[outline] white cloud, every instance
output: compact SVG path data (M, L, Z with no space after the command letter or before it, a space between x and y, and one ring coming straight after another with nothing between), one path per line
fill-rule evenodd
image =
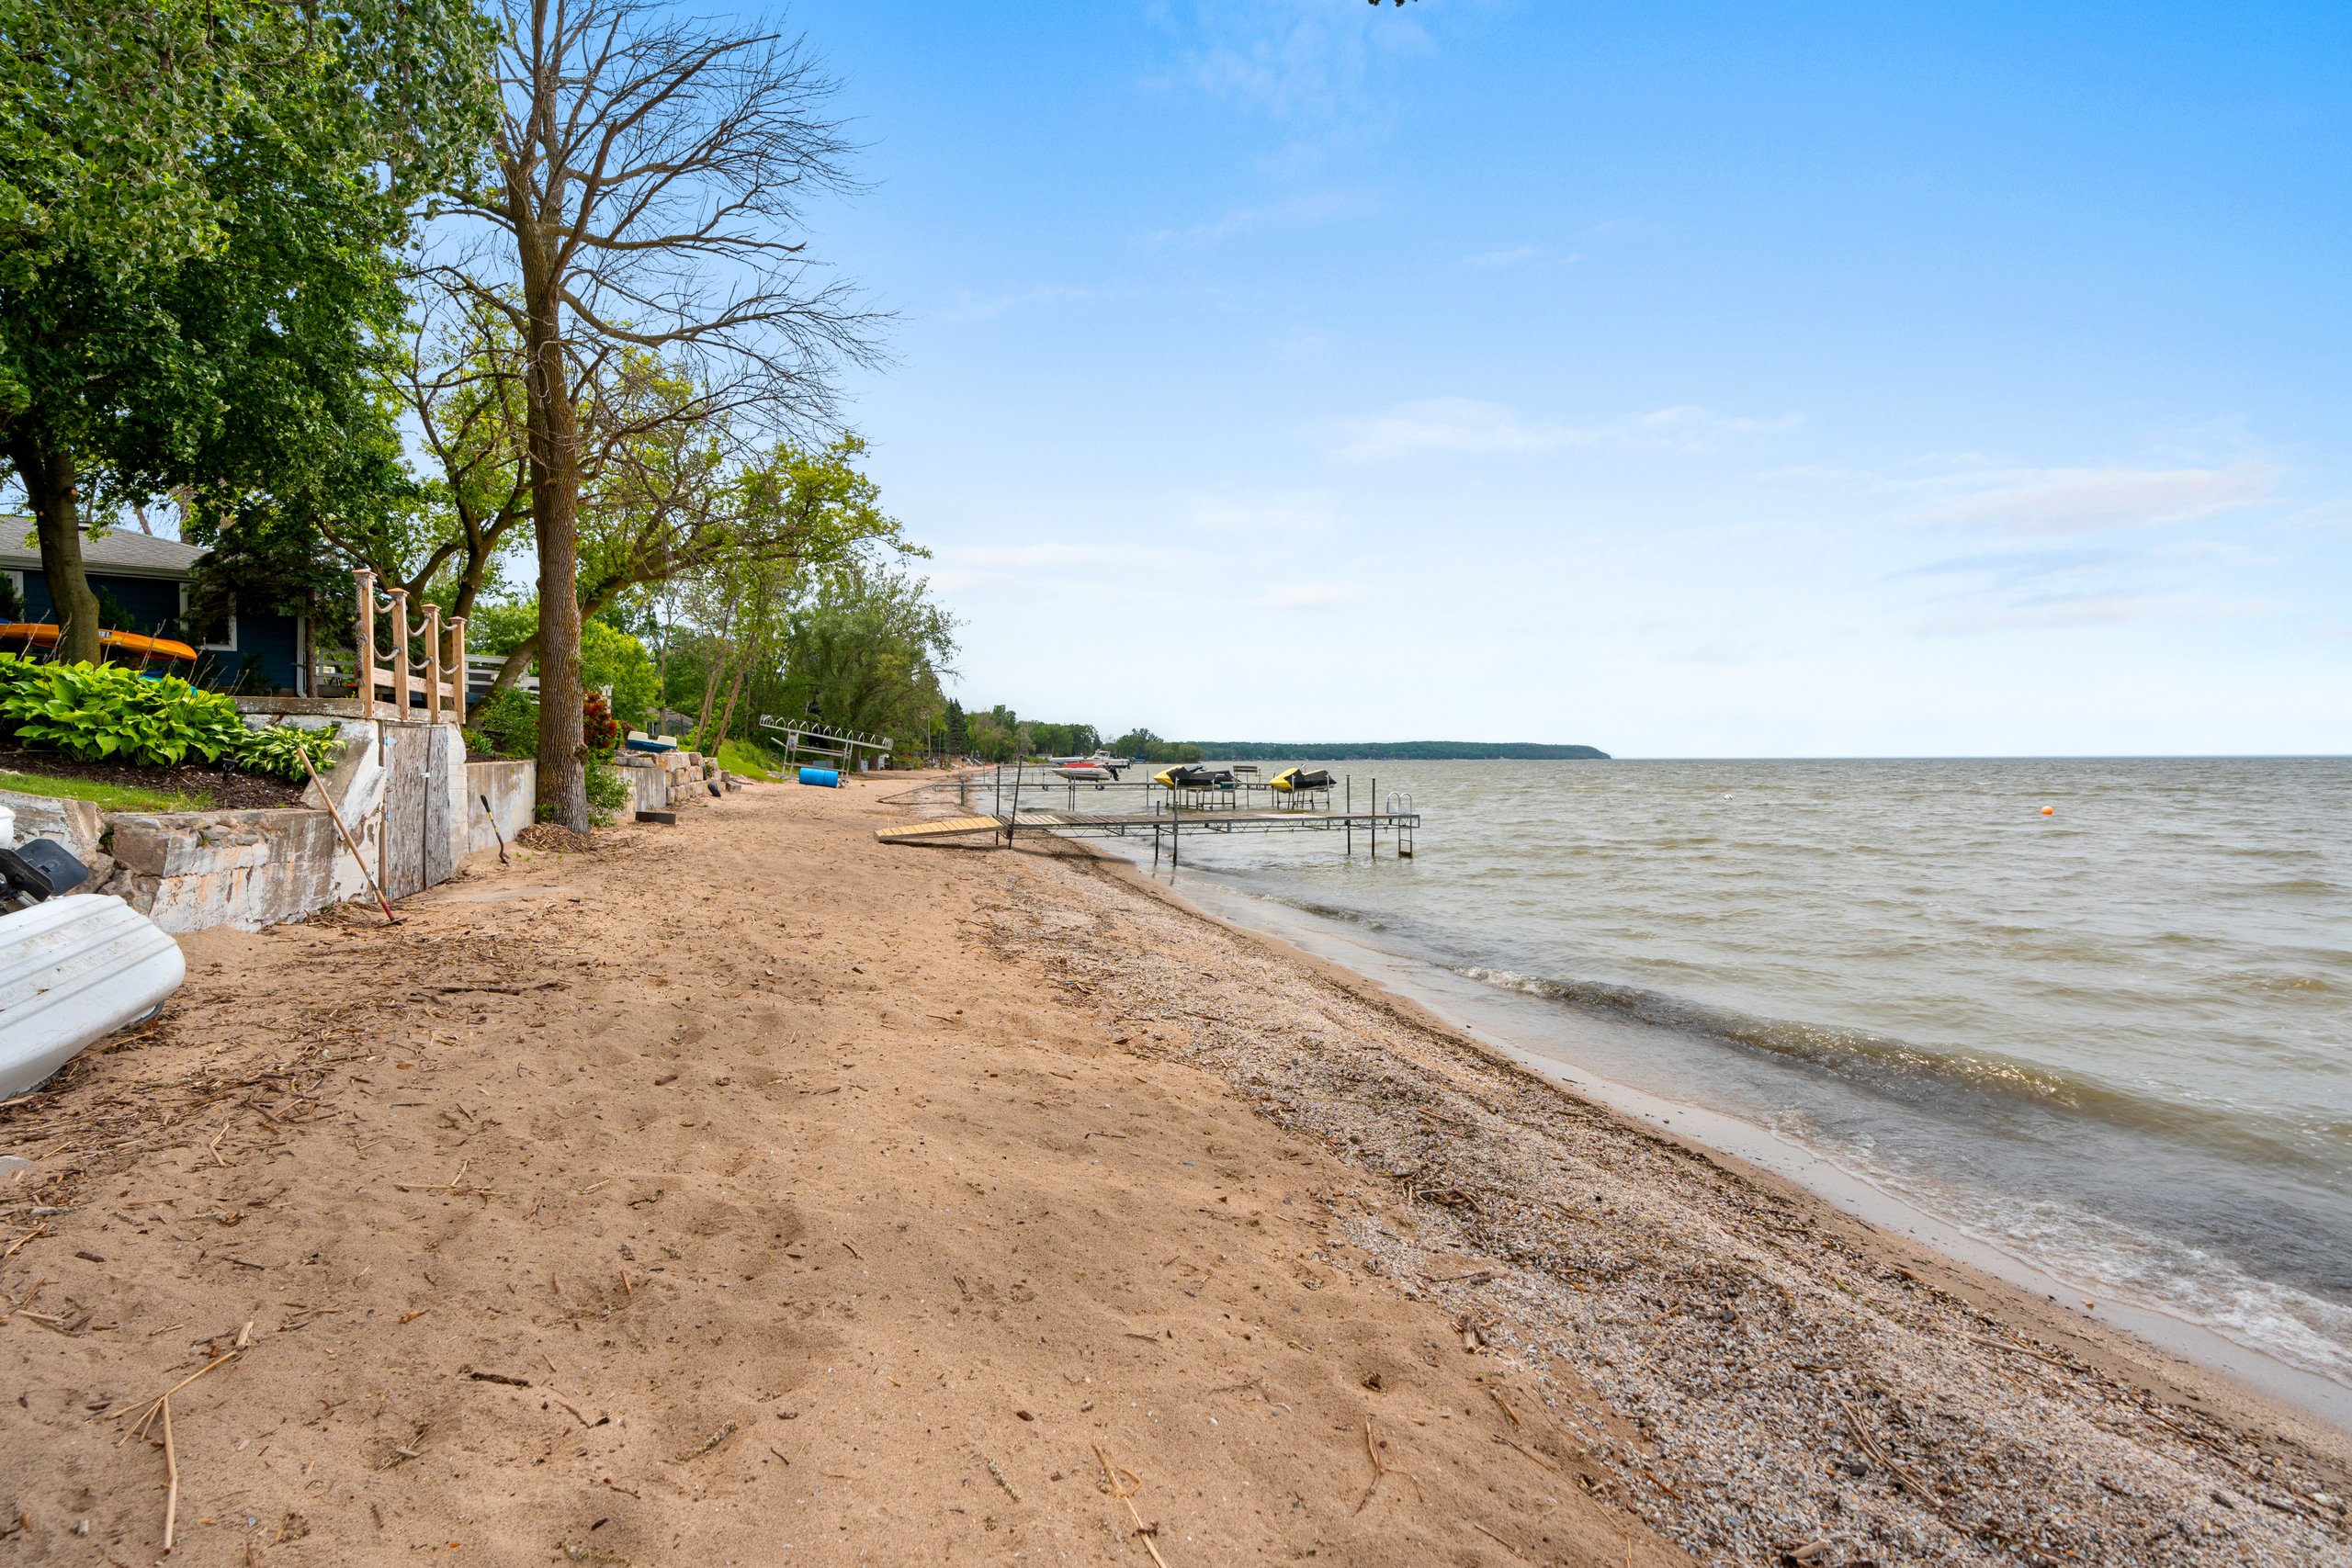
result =
M1238 101L1279 120L1329 120L1363 114L1368 107L1365 78L1376 56L1429 53L1431 40L1414 17L1391 14L1387 6L1369 18L1362 6L1334 6L1329 0L1195 0L1195 32L1187 63L1193 82L1212 94Z
M1969 478L1973 491L1931 507L1930 519L2030 534L2069 534L2177 523L2259 504L2269 499L2278 473L2267 463L2244 462L2220 468L2053 468L2014 470Z
M1042 542L1023 545L949 547L935 552L944 562L974 570L1028 571L1133 567L1163 562L1170 557L1168 551L1150 545Z
M1366 585L1353 581L1298 582L1275 586L1261 596L1260 603L1269 607L1297 609L1335 608L1361 602L1366 595Z
M1333 497L1322 491L1270 494L1248 498L1206 496L1194 499L1186 509L1186 520L1194 527L1212 532L1324 532L1333 525L1336 508Z
M2284 607L2273 601L2221 599L2203 596L2171 594L2085 594L1960 611L1928 622L1923 630L1947 635L2013 630L2057 629L2105 626L2154 619L2171 620L2277 614Z
M1677 405L1586 427L1530 421L1504 404L1451 397L1407 403L1385 413L1334 423L1334 454L1349 461L1372 461L1435 453L1471 455L1537 455L1566 449L1602 447L1695 450L1716 446L1730 438L1787 431L1802 422L1795 413L1767 419L1723 415L1695 405Z

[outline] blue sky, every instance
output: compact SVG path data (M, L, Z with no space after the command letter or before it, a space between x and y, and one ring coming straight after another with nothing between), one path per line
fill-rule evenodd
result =
M1526 0L1075 0L1012 6L802 0L787 14L842 76L872 190L820 214L816 248L898 313L892 368L857 380L853 416L963 630L961 695L1033 716L1199 738L1583 740L1625 755L2352 751L2352 6L1576 5Z

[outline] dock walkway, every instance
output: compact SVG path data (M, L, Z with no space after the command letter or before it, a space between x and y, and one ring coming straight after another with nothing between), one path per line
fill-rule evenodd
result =
M1000 843L1011 843L1021 830L1044 830L1069 836L1151 836L1157 844L1164 834L1173 854L1182 834L1289 831L1363 832L1374 845L1383 832L1389 834L1400 855L1409 859L1421 816L1412 811L1229 808L1143 812L1092 812L1026 808L1014 812L964 816L913 822L876 830L876 840L889 844L946 843L984 832Z

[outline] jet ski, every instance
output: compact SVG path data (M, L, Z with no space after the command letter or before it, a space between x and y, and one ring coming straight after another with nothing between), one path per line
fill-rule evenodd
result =
M1308 771L1295 765L1278 773L1268 782L1273 790L1287 792L1302 792L1330 789L1334 783L1332 775L1326 770Z
M1196 764L1177 764L1155 775L1153 782L1170 789L1211 789L1230 790L1236 788L1236 777L1230 770L1214 770Z

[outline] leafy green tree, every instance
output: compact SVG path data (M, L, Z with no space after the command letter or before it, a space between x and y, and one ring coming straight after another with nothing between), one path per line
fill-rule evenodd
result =
M189 487L216 518L258 491L298 511L349 493L350 433L373 412L359 367L400 304L388 249L404 232L411 201L472 157L486 126L485 30L464 0L356 0L293 8L262 0L166 0L133 6L96 0L0 0L0 437L34 517L67 660L96 659L98 613L81 557L86 486L103 475L127 493Z
M784 653L785 671L771 711L814 715L830 726L910 741L928 733L933 717L945 706L940 682L955 652L954 618L932 600L922 581L895 570L873 568L829 574L811 599L792 615Z

